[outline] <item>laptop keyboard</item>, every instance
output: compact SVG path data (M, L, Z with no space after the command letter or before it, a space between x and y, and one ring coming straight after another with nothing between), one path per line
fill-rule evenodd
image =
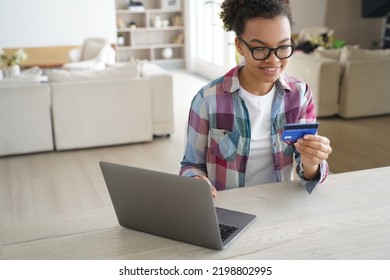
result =
M220 224L219 225L220 231L222 242L225 240L239 228L237 227L228 225Z

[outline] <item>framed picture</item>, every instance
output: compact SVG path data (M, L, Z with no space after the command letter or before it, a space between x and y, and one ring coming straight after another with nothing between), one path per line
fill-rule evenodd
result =
M181 8L181 0L163 0L161 1L162 9L177 9Z

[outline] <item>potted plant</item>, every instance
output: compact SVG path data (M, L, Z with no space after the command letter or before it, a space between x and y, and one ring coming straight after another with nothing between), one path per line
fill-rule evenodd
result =
M4 70L5 74L6 77L10 77L18 75L20 72L20 68L19 64L23 61L27 59L27 55L24 51L23 49L18 49L12 56L8 56L1 47L0 49L0 68Z

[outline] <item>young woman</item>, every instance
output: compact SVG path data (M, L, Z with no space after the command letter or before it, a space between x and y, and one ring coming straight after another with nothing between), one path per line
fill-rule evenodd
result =
M221 16L227 31L233 30L236 34L235 44L238 52L244 57L244 63L232 69L226 74L203 87L193 99L190 110L188 123L186 148L180 171L181 175L204 179L210 183L212 195L216 196L217 190L221 190L288 180L293 180L293 158L297 164L296 171L303 185L310 194L319 183L325 180L328 173L328 166L326 160L331 152L330 141L325 137L318 135L307 135L295 142L287 142L280 140L285 124L300 123L312 123L316 121L315 110L310 89L307 84L283 73L294 50L294 43L291 38L292 16L288 0L224 0Z

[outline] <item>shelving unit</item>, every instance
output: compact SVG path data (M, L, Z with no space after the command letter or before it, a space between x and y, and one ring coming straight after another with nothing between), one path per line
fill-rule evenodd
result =
M116 0L116 8L117 30L118 36L122 35L124 39L122 45L118 44L116 46L118 61L128 61L132 59L149 60L162 66L171 67L180 67L184 66L185 49L184 36L183 5L182 0L147 0L139 1L145 7L141 10L138 8L134 10L129 9L129 0ZM163 53L166 48L171 48L172 57L164 58ZM168 3L174 3L173 7L164 7Z

